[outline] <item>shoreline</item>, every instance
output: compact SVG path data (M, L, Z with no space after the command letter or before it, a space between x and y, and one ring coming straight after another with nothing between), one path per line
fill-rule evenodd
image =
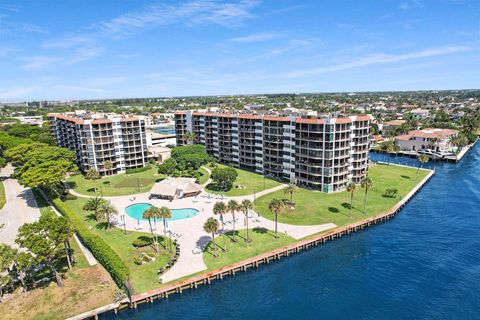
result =
M114 303L68 318L73 320L88 319L98 319L98 315L110 312L116 313L127 308L136 308L141 304L147 302L153 303L156 299L165 299L174 294L182 294L184 290L195 289L200 285L211 284L212 281L221 280L227 276L232 276L241 271L244 272L253 267L257 268L262 264L267 264L273 261L279 260L283 257L287 257L292 254L307 250L314 246L317 246L349 234L391 219L415 196L432 177L435 173L435 170L426 169L422 169L430 171L413 189L394 206L386 212L352 223L342 227L338 227L320 234L312 236L300 241L236 263L180 281L175 282L162 288L157 289L141 294L133 295L131 301L125 299L117 303Z

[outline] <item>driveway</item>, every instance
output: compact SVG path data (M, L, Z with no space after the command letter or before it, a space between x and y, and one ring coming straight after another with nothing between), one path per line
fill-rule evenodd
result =
M26 188L20 185L16 179L9 178L13 172L13 168L10 164L0 171L0 176L4 184L6 196L6 204L0 211L0 225L4 224L2 229L0 229L0 243L4 243L15 247L19 247L14 243L19 227L24 224L33 222L39 219L40 211L37 205L32 192L30 188Z

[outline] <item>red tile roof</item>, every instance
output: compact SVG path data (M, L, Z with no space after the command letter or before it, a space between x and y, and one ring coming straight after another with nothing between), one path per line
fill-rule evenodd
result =
M411 139L412 138L422 138L431 139L435 138L440 139L446 139L453 135L457 134L459 132L456 130L447 129L429 128L425 128L427 129L417 130L413 130L408 133L404 135L396 136L395 139L401 141L407 141Z

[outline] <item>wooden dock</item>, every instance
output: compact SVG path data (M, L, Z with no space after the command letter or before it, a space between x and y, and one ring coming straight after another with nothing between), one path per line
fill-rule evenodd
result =
M304 240L274 250L231 265L184 280L176 282L158 289L143 294L133 295L131 301L124 301L99 308L68 319L98 319L99 314L107 312L112 312L116 313L120 310L127 308L136 308L143 303L151 303L158 299L166 299L175 294L181 294L185 291L195 289L203 285L208 285L215 281L223 280L225 277L232 276L239 272L244 272L250 269L255 269L264 264L270 263L311 248L364 229L391 219L410 201L431 178L435 172L431 169L429 174L412 190L391 209L381 214L352 223L346 226L336 228L319 235L312 236Z

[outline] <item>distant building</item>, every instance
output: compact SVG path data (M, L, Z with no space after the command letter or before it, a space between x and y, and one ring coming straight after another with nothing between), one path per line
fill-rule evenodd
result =
M396 119L398 120L393 120L383 123L382 133L385 135L406 123L406 120L402 120Z
M145 122L143 116L126 116L114 114L101 114L82 112L55 114L48 114L52 133L58 145L70 149L76 153L76 162L82 172L85 172L92 168L96 170L102 175L113 173L124 173L128 169L141 167L145 166L148 162ZM107 169L103 166L107 160L112 162L112 169Z
M14 118L20 121L20 123L25 124L36 126L42 126L44 122L43 117L41 116L19 116Z
M428 129L416 130L410 131L409 133L395 137L395 143L399 146L402 151L413 151L430 150L438 152L447 152L451 151L452 147L450 141L451 137L458 136L458 130L431 128L426 128Z
M424 120L428 118L430 113L429 110L423 109L414 109L409 112L413 115L412 116L419 120Z
M358 183L367 175L368 167L369 137L371 116L363 115L338 118L332 117L308 118L289 116L238 114L202 113L189 111L176 113L176 123L177 145L188 144L186 133L193 132L196 136L196 142L205 145L207 152L223 163L262 174L266 176L326 192L343 191L350 181Z

